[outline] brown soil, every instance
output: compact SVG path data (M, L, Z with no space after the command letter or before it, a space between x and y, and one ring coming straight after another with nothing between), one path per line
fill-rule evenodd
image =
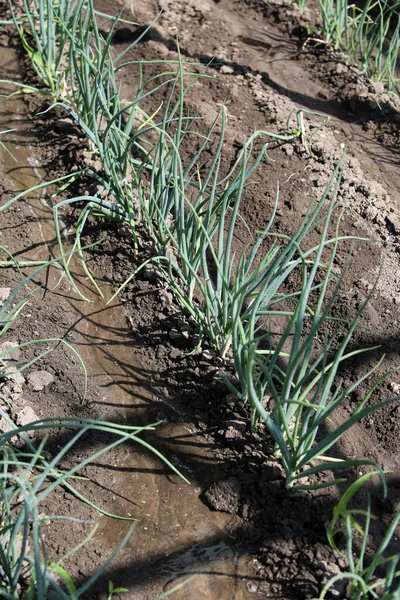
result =
M164 422L146 437L192 482L189 487L155 457L133 446L114 450L84 471L90 482L78 482L79 489L107 511L139 519L131 540L86 598L105 598L108 580L130 589L121 598L151 599L192 573L197 577L172 597L238 599L259 596L294 600L317 597L327 579L346 567L345 560L334 554L327 543L325 527L341 489L293 493L285 489L280 465L273 457L271 441L265 430L250 433L247 409L230 397L217 374L223 366L205 345L201 354L186 356L196 329L151 270L138 277L110 307L95 296L76 263L77 280L93 302L80 301L55 267L38 275L34 282L42 285L6 339L19 342L31 339L65 337L81 354L89 369L88 400L82 404L83 373L69 351L60 346L29 371L22 394L8 386L11 416L19 422L28 406L39 417L76 415L133 424ZM276 223L279 231L292 234L314 195L322 190L346 147L343 178L338 196L337 213L343 210L341 234L370 237L377 241L357 244L336 309L337 316L353 317L381 270L378 285L352 347L380 347L346 364L341 374L347 384L357 379L385 353L386 359L377 375L399 366L400 279L399 262L400 211L398 186L400 102L366 80L319 45L304 44L303 34L312 8L301 17L289 3L228 0L145 0L135 3L135 18L142 26L150 24L162 8L163 14L127 59L177 58L176 35L184 58L207 64L217 79L200 79L186 100L191 113L199 112L208 128L224 100L227 107L227 130L223 163L228 169L243 142L255 129L284 133L288 116L294 108L304 108L328 114L330 121L314 138L311 157L301 143L270 144L269 159L264 159L243 199L242 214L253 232L269 220L278 182L281 194ZM83 143L77 132L67 132L50 116L27 119L26 107L14 100L4 102L3 129L11 123L19 130L4 140L19 159L17 166L2 153L2 201L41 178L50 179L82 162ZM372 459L390 471L388 499L383 500L379 484L369 486L378 520L369 552L399 506L399 406L396 402L353 428L332 454L339 457ZM57 254L49 207L50 191L46 190L2 213L1 243L18 258L46 259ZM87 230L87 242L102 238L102 244L87 256L106 299L149 253L149 241L143 231L139 257L135 257L126 230L92 219ZM97 536L66 563L76 582L83 582L113 551L130 524L100 516L66 492L58 492L43 508L45 512L101 521ZM90 526L75 523L46 529L46 540L51 557L61 556L88 533ZM69 462L84 458L108 440L89 434L69 456ZM375 402L397 394L400 377L394 372L373 396ZM124 25L112 41L121 50L143 30ZM1 77L9 78L19 72L14 55L5 46ZM136 72L132 66L123 73L123 94L127 99L135 92ZM12 287L21 279L16 271L1 271L1 287ZM44 370L53 377L43 389L35 391L35 371ZM50 454L70 435L56 430L48 443ZM115 13L124 3L96 1L98 9ZM351 403L335 413L333 422L340 422L349 414ZM344 245L337 261L338 269L345 264L347 249ZM39 349L26 349L22 358L30 359ZM335 597L347 597L344 586L336 588ZM244 229L238 239L238 248L247 241ZM65 213L65 221L72 224L76 214ZM39 99L31 99L30 109L37 108ZM84 182L80 193L92 185Z

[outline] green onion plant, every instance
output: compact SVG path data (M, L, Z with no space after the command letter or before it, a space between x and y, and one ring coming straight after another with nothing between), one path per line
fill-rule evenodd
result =
M385 0L368 0L361 5L349 4L348 0L319 0L322 13L322 30L324 40L335 50L341 51L345 57L351 59L364 74L378 81L386 83L389 90L398 91L398 78L396 74L399 54L400 32L400 4L398 0L393 1Z
M235 248L235 237L239 221L246 226L239 211L244 191L261 161L268 158L266 139L289 143L301 137L306 149L310 148L313 136L329 119L316 112L299 110L296 115L296 129L290 126L290 114L288 120L288 135L283 135L258 130L245 143L242 151L228 173L223 173L221 167L222 154L225 132L225 113L223 108L207 132L202 133L198 126L202 122L196 117L185 117L184 100L195 79L186 88L181 65L176 79L173 83L161 124L151 124L158 132L158 143L138 170L138 198L142 220L155 243L157 256L148 260L157 264L160 274L169 283L181 305L196 321L200 329L200 341L204 336L209 339L219 355L225 358L231 346L233 315L253 299L254 289L269 280L268 293L273 295L280 285L279 277L268 266L275 254L276 248L270 248L265 255L265 240L273 222L273 216L263 232L256 236L247 257L243 254L239 261ZM199 141L197 149L185 165L182 159L184 146L188 138ZM309 134L305 128L304 114L320 118L324 121ZM216 137L217 143L211 162L206 162L210 147ZM145 264L141 265L119 289L117 295ZM260 141L264 142L260 150L254 151L256 144L260 145ZM240 290L240 307L236 296L236 290ZM218 125L221 133L215 135Z
M61 563L90 539L94 532L55 563L49 558L42 526L63 521L79 521L70 516L43 516L43 502L61 486L76 497L103 514L116 518L133 521L131 517L109 513L89 500L72 484L79 471L111 449L125 442L137 442L164 460L161 454L140 438L140 434L154 426L138 427L123 426L111 423L81 419L45 419L17 428L5 412L0 409L0 415L8 424L10 430L2 435L0 441L0 495L1 509L0 532L0 596L9 600L23 598L42 599L47 598L50 590L55 590L58 598L74 600L84 596L129 539L134 523L117 549L101 568L77 589L71 577ZM88 431L105 432L117 438L70 469L64 470L58 464ZM51 459L44 458L44 451L49 432L56 428L78 431ZM30 439L31 434L45 434L37 448ZM176 468L166 461L177 474Z
M363 485L379 472L369 472L358 479L348 488L334 509L332 521L327 531L329 540L333 548L339 553L336 543L336 539L339 534L345 537L345 548L344 552L348 565L348 569L330 579L324 587L318 600L324 600L333 586L339 581L349 581L345 597L351 600L370 600L374 599L387 600L398 600L400 596L400 553L388 550L396 535L396 530L400 522L400 510L394 517L388 527L385 534L375 550L373 556L369 555L368 549L371 533L371 523L375 518L371 511L371 502L369 497L367 509L356 509L349 506L350 501Z
M69 37L67 33L76 10L77 0L60 0L56 2L49 0L22 0L22 6L17 8L13 2L9 0L9 7L11 12L12 20L16 27L23 47L30 59L33 68L36 74L45 84L45 88L39 88L16 84L23 93L31 91L41 92L50 96L55 99L67 98L69 83L69 70L68 63Z
M303 488L302 478L309 478L322 471L342 469L356 465L358 461L341 461L330 458L325 453L335 445L350 427L371 412L397 399L393 398L367 405L379 382L372 386L347 420L321 438L321 426L329 423L331 414L365 379L376 371L380 363L359 380L346 388L337 379L339 369L343 361L366 350L347 350L361 313L369 300L369 295L356 316L350 323L336 322L337 333L328 338L324 330L331 319L332 308L339 292L344 275L335 276L333 266L340 239L337 228L336 238L328 239L328 232L340 173L338 168L319 202L311 206L296 234L288 238L285 245L274 246L275 256L269 267L278 270L254 294L254 300L243 313L240 303L234 319L232 342L235 369L239 382L237 389L226 381L238 396L251 404L253 411L253 427L261 415L275 441L277 455L281 458L289 487ZM295 269L301 279L301 289L295 293L279 293L279 285L286 282L289 274ZM317 223L321 224L322 232L318 246L304 251L301 247L302 242ZM286 324L281 326L277 341L275 321L286 316ZM321 216L321 209L331 192L327 213ZM323 251L332 248L328 261L323 262ZM323 487L334 482L326 481L313 486Z
M101 163L101 173L91 168L85 170L97 181L100 191L94 196L76 197L57 204L54 208L55 226L61 251L63 247L58 221L59 209L66 204L84 203L76 227L76 248L87 275L97 290L101 294L83 259L80 237L90 214L94 214L126 224L131 228L133 245L137 246L137 225L141 220L140 207L136 201L138 180L137 172L142 165L141 155L148 158L147 169L152 170L151 149L145 146L149 133L157 136L157 129L151 124L153 116L148 116L142 107L147 98L176 79L176 71L169 70L144 81L143 69L147 61L123 61L126 54L138 43L145 32L118 55L113 55L111 43L114 30L121 21L121 12L112 18L107 18L109 32L105 38L97 21L98 14L94 8L92 0L87 1L79 0L68 33L70 41L68 58L70 67L69 78L70 92L68 101L54 103L51 108L63 108L84 132L88 142L88 155ZM124 102L116 77L122 69L133 64L138 66L138 89L133 100ZM64 267L76 291L85 298L74 282L69 270L69 261L63 260ZM193 76L189 71L186 76Z

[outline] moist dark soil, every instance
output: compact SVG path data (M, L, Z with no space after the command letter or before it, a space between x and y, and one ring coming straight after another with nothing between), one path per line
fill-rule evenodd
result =
M257 432L250 432L249 411L229 393L219 373L231 373L231 364L216 357L207 343L191 356L199 336L195 322L179 307L154 267L143 270L110 306L97 299L77 261L73 271L79 286L92 302L82 302L64 276L55 267L38 273L32 281L40 286L6 340L21 343L29 339L63 338L76 347L89 367L88 396L83 400L84 376L79 362L63 344L29 369L21 390L7 383L1 391L10 403L9 414L15 420L74 415L137 425L163 422L145 437L193 483L188 487L160 461L137 447L116 448L82 471L89 481L76 481L76 488L107 511L139 519L130 543L108 568L86 598L105 598L108 581L130 590L120 597L149 600L189 574L197 576L173 598L249 598L255 596L293 600L317 597L328 579L346 568L346 558L332 552L325 533L335 504L347 485L365 469L346 471L347 484L315 491L288 491L269 433L261 423ZM353 244L352 256L335 309L335 316L352 319L380 276L351 346L376 348L345 363L341 372L345 386L356 380L386 355L374 378L399 366L400 248L400 212L398 188L400 102L316 41L306 42L306 31L318 25L312 3L301 16L294 4L256 0L146 0L135 3L135 19L140 26L123 25L114 35L113 46L120 52L164 12L125 59L130 60L178 59L177 40L184 59L206 65L215 78L199 78L185 99L188 113L201 115L204 133L212 125L223 102L227 106L226 129L222 169L229 170L243 145L243 140L257 130L286 134L288 117L301 108L325 114L330 120L312 139L312 152L299 140L291 143L272 142L244 195L241 211L251 233L262 229L271 216L279 183L280 195L275 225L276 231L292 235L315 194L320 196L340 159L344 168L336 208L341 234L371 239ZM367 490L372 496L373 513L378 517L367 551L372 556L387 525L399 508L399 405L396 401L355 425L331 451L331 456L374 460L388 471L388 498L384 498L378 477L360 495L357 506L364 506ZM44 107L41 97L26 97L26 114L18 124L21 138L40 167L40 175L49 180L96 160L86 155L81 132L53 113L37 114ZM85 243L101 240L101 244L87 251L88 264L106 298L152 253L152 242L139 226L139 253L135 253L128 229L91 217L85 232ZM54 202L48 189L41 198L30 197L2 213L1 242L16 258L44 259L59 256L50 214L43 202ZM100 517L100 533L64 564L78 584L83 582L109 557L129 526L126 522ZM91 525L74 522L46 529L46 542L51 558L62 556L88 533ZM94 511L65 490L53 494L42 511L98 521ZM3 154L2 203L31 182ZM108 442L108 436L88 433L68 456L63 467L85 458ZM371 384L369 378L333 416L330 427L345 420ZM400 388L400 376L394 370L373 395L372 403L395 396ZM129 99L136 93L137 70L131 65L122 74L122 94ZM54 429L46 446L51 455L69 439L72 432ZM1 288L14 287L22 278L15 269L1 271ZM346 264L350 244L342 243L335 265L339 272ZM98 1L95 6L103 12L116 13L123 3ZM79 211L70 209L62 214L67 227L73 228ZM238 251L250 240L245 226L236 234ZM24 360L40 355L43 344L22 350ZM93 181L79 181L74 192L92 193ZM330 597L347 598L345 583L336 585ZM154 110L166 98L161 90L148 104ZM320 116L305 117L310 129L321 124ZM16 38L3 35L3 46L18 46ZM145 71L148 76L160 71L160 65L149 65ZM19 63L27 78L31 76L21 55ZM193 150L188 143L182 161L188 161ZM309 245L318 244L318 231L311 233ZM18 151L19 139L11 138L12 149ZM391 551L400 551L396 537Z

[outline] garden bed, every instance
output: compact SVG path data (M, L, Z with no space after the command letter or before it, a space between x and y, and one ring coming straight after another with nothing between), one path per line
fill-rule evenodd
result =
M83 472L91 482L77 481L78 490L110 512L131 516L139 520L128 544L85 597L105 598L108 581L128 588L121 598L151 599L192 574L197 575L172 598L231 598L268 597L294 600L318 597L328 579L346 568L346 560L329 547L325 527L346 484L312 491L288 490L265 425L251 433L248 408L232 396L219 376L221 370L231 371L230 363L217 357L208 343L192 355L198 336L197 325L179 306L153 267L143 270L110 306L96 296L76 261L75 276L92 303L81 301L55 266L34 278L43 288L32 299L8 339L20 343L28 339L65 337L80 353L90 373L87 400L82 403L83 373L79 362L62 346L35 365L21 389L6 389L13 419L21 423L28 407L37 418L75 416L139 425L163 421L147 438L191 483L190 487L157 458L132 446L114 449ZM114 35L113 47L122 52L156 17L161 8L164 12L126 58L133 60L177 60L180 54L186 60L206 64L215 78L199 78L184 100L188 112L200 114L205 132L211 127L224 101L226 106L226 132L221 165L227 172L247 138L256 130L285 134L290 113L300 108L330 116L329 122L314 135L310 149L300 140L284 143L274 140L244 194L240 212L247 224L236 231L235 246L239 252L250 240L250 234L265 227L273 211L278 183L280 191L275 226L277 232L293 236L315 193L320 195L345 150L342 179L335 210L341 234L372 239L356 242L335 309L335 316L352 319L379 277L378 283L354 336L351 348L380 347L345 362L340 373L347 386L359 378L385 354L385 359L374 378L399 366L400 280L399 258L400 214L398 181L400 101L369 82L319 43L303 44L308 18L289 4L264 2L151 0L135 3L135 19L142 27L124 26ZM81 134L69 121L52 113L36 116L43 99L33 97L26 108L12 100L4 100L6 129L18 110L17 133L3 139L18 161L17 165L3 153L3 200L31 185L37 175L49 180L89 163ZM388 470L388 494L385 500L378 477L368 484L377 520L368 551L371 555L388 523L399 508L399 404L394 402L355 425L330 452L337 458L366 458ZM91 216L83 239L87 245L101 238L103 243L87 251L88 264L107 300L118 287L154 251L147 232L139 228L139 254L135 254L127 229ZM58 255L52 221L49 189L2 212L2 243L16 258L44 260ZM83 583L111 554L128 529L129 523L99 515L70 494L58 491L45 507L44 512L100 521L97 535L64 564L76 583ZM74 523L65 527L49 527L45 537L50 555L61 556L87 534L91 526ZM69 457L66 466L82 459L108 439L91 432ZM400 385L400 375L394 371L374 394L373 403L397 395ZM371 384L368 380L333 415L330 425L343 421ZM122 72L122 98L133 98L137 85L137 67L133 64ZM4 63L2 78L15 78L19 68L12 53ZM1 288L14 288L20 274L2 270ZM348 244L342 245L334 262L339 272L347 263ZM114 14L121 3L96 2L97 10ZM62 214L67 230L76 222L77 212L69 209ZM66 441L56 432L49 442L50 454ZM161 89L148 106L154 111L167 97ZM79 194L93 193L93 181L78 182ZM339 582L331 596L346 598L345 584ZM350 481L366 470L362 467L345 472ZM47 373L44 387L37 383L38 370ZM306 117L314 128L321 124L321 117ZM190 161L192 149L188 143L182 161ZM16 45L16 39L3 38L3 45ZM310 238L310 245L318 243L317 229ZM398 538L394 538L392 551L399 552ZM148 66L148 75L161 67Z

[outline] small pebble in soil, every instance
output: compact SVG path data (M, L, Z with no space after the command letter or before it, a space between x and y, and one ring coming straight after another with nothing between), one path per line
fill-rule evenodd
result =
M28 375L27 380L33 391L40 391L52 383L54 379L53 375L46 371L42 370L40 371L36 371Z
M0 352L2 361L9 360L18 361L20 357L21 352L18 346L18 342L14 341L3 342L0 346ZM4 354L2 353L7 352Z
M27 406L24 408L18 413L16 421L22 427L31 423L39 420L39 418L31 407Z
M223 65L220 69L220 73L223 74L233 74L235 69L228 65Z
M3 306L4 302L7 300L11 293L11 288L0 288L0 306Z
M6 433L12 430L14 428L2 417L0 417L0 433Z

